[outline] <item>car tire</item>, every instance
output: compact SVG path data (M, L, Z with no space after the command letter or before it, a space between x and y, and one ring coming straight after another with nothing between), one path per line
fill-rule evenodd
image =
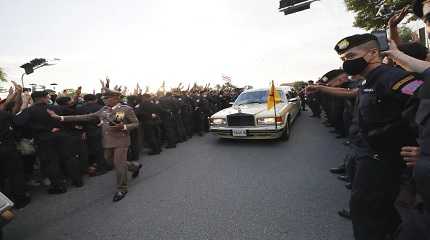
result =
M290 118L288 118L283 132L280 138L281 141L288 141L291 133L290 122Z

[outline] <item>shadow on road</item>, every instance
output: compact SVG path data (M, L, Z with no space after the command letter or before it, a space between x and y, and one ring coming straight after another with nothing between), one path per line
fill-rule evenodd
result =
M287 143L288 142L284 142L277 139L266 139L262 140L252 139L232 139L218 138L216 142L220 145L223 146L232 146L236 147L239 146L243 147L254 146L258 145L259 146L271 146L283 144Z

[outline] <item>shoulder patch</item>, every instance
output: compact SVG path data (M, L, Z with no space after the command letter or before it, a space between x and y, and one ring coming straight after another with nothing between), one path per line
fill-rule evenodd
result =
M400 89L401 93L408 95L414 95L414 94L417 90L424 82L425 81L419 80L415 80L410 82L409 82Z
M411 81L415 79L415 76L411 75L409 75L404 78L398 81L392 86L392 90L398 91L396 90L398 90L404 85L410 81Z

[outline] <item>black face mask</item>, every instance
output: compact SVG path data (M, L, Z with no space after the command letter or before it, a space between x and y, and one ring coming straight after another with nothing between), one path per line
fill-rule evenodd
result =
M344 61L343 65L343 69L347 74L352 75L357 75L361 73L365 70L368 65L368 62L362 57L360 58L355 59L351 60L348 60Z

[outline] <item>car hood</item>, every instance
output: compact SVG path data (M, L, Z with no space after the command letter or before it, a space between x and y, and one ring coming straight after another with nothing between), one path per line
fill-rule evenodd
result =
M233 106L220 111L211 116L213 117L211 118L223 118L227 116L228 115L238 113L250 114L254 115L258 117L273 117L274 115L274 109L272 108L268 111L267 106L264 102L264 104L250 104L238 106ZM276 106L276 111L279 112L284 105L284 103L278 103Z

